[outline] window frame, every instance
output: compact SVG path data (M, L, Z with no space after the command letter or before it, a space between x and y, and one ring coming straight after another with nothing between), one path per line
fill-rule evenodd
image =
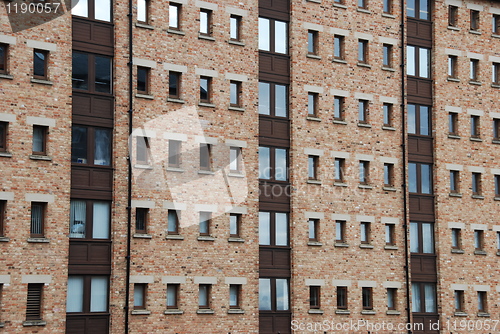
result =
M334 59L336 60L340 60L344 61L345 59L345 37L344 35L340 35L336 34L338 35L334 35ZM338 54L338 55L335 54L339 53Z
M480 116L478 115L470 115L470 127L471 135L470 133L471 138L479 138L481 137L481 133L480 128L481 130L480 121Z
M426 282L411 282L412 287L412 313L429 313L433 314L437 313L437 290L436 283ZM436 309L434 312L426 312L427 307L428 307L427 303L428 299L426 298L425 291L425 286L432 286L433 290L432 300L433 304L432 306ZM416 305L413 302L415 297L418 297L420 302L420 310L413 309ZM419 294L414 296L413 286L418 286Z
M101 95L109 96L113 94L114 88L113 81L112 79L114 74L113 67L113 59L112 57L99 54L95 54L81 51L76 51L76 50L72 52L72 69L76 68L74 58L76 54L83 55L86 57L87 66L86 71L87 88L83 88L75 87L75 82L77 79L73 76L74 72L73 70L72 74L72 90L78 92L84 92ZM97 78L98 80L96 61L97 58L100 58L109 60L110 69L109 91L100 91L97 87L99 88Z
M2 57L0 57L0 65L3 65L3 69L1 66L0 69L0 74L7 74L8 72L8 60L9 44L4 43L0 43L0 50Z
M43 283L27 283L27 290L26 308L25 321L42 321L43 317L43 309L44 293L43 289L44 285Z
M173 2L169 2L169 16L168 29L170 30L181 31L182 29L181 21L182 11L182 4ZM174 7L176 8L175 17L177 25L171 25L171 19L175 16L171 15L171 11Z
M407 57L406 62L407 64L406 69L407 67L406 75L410 77L428 79L432 79L432 54L430 48L423 47L415 45L406 45L406 53ZM422 72L423 70L421 65L426 65L427 65L426 75L422 76ZM422 54L421 50L426 50L425 54L426 56L425 62L422 62ZM414 71L414 74L409 73L413 67ZM411 60L415 61L411 67ZM410 52L412 47L415 53ZM409 58L413 56L413 59Z
M338 121L343 122L345 119L345 97L343 96L334 96L334 121Z
M365 310L373 310L373 288L371 287L362 287L362 309Z
M230 154L229 169L231 173L241 174L242 170L242 147L232 146L230 148ZM232 159L232 155L231 152L235 152L236 156L236 159ZM233 169L232 166L233 161L235 161L236 167L236 169Z
M470 67L469 80L472 82L480 82L480 63L479 59L470 58Z
M321 307L321 286L318 286L313 285L309 286L309 308L312 309L320 309Z
M315 30L308 30L307 35L307 42L308 40L307 47L307 54L310 55L316 56L318 55L319 41L319 32Z
M136 85L138 94L149 95L150 93L150 84L151 68L143 66L137 66L137 81ZM140 76L142 76L139 71L144 72L144 89L140 89Z
M484 236L485 234L483 230L474 230L474 247L475 251L484 251L485 241Z
M397 293L398 289L389 287L386 291L387 291L387 309L392 311L397 310ZM392 307L391 305L392 303Z
M319 94L314 92L308 92L308 96L307 111L308 109L307 116L310 117L314 117L314 118L318 117L318 111L319 107L318 106Z
M346 221L342 220L336 220L335 223L335 243L339 243L343 244L346 243Z
M388 127L392 127L393 125L393 120L392 122L393 114L393 104L391 103L383 103L383 126Z
M210 301L211 297L212 284L199 284L198 299L198 309L210 309L211 305ZM202 290L205 290L205 297L202 301Z
M211 37L213 32L212 33L212 29L213 11L209 9L204 8L200 8L199 13L199 23L200 21L199 30L199 34L200 36ZM203 24L203 16L206 15L206 24Z
M233 80L231 80L230 83L230 107L241 108L242 104L241 105L242 89L242 82ZM233 103L233 101L231 101L233 94L233 89L236 89L236 96L235 94L236 99L236 103Z
M386 14L392 15L393 13L393 5L392 0L383 0L383 13Z
M488 312L487 291L477 291L478 310L478 313L488 313Z
M500 63L493 62L492 65L492 84L495 85L500 85Z
M342 310L347 310L348 308L348 287L346 286L337 286L336 289L336 301L337 309Z
M149 215L149 208L136 207L135 218L135 232L139 234L146 234L148 229Z
M408 182L409 186L408 189L411 194L426 195L432 195L434 192L434 174L433 165L428 163L408 162ZM415 179L414 181L416 187L416 191L412 191L411 186L412 182L411 178L412 176L412 166L415 165L415 170L416 174L414 175ZM424 179L423 178L424 176L429 178L429 192L423 192ZM422 175L422 166L429 166L429 175Z
M137 22L143 24L147 24L149 23L150 11L150 0L137 0ZM143 7L139 4L142 2L143 3L144 11L144 16L145 20L141 20L140 17L141 16L140 13L141 9L139 8Z
M199 169L202 171L212 171L213 166L212 155L212 145L208 143L200 143L199 150Z
M180 219L179 214L179 210L172 209L168 209L167 212L167 235L179 235L180 233L179 228L180 226L179 221ZM175 218L174 222L173 220L174 225L174 229L170 229L170 226L171 218Z
M133 309L136 310L145 310L147 309L146 304L147 306L147 283L134 283L134 298ZM142 303L140 304L136 304L136 289L137 287L140 292L141 290L142 298Z
M371 244L371 223L369 222L360 222L360 243L363 244L367 245Z
M453 5L449 5L448 8L448 26L451 27L457 27L458 19L458 11L459 7Z
M199 214L199 236L210 236L211 234L212 216L212 212L206 211L200 211Z
M83 222L85 235L83 238L72 236L73 232L71 231L72 225L72 221L73 217L70 217L69 232L69 236L70 240L95 241L111 241L111 221L112 217L111 202L103 200L92 200L76 198L71 198L70 203L76 201L81 201L85 202L85 221ZM94 226L94 203L107 203L109 209L108 224L107 228L108 236L107 238L93 238ZM71 208L70 210L70 216L71 214Z
M235 42L240 42L242 38L241 39L242 25L242 17L237 15L231 14L230 17L230 39L228 40ZM235 30L233 30L233 26L232 22L235 22L234 25ZM235 34L236 38L231 37Z
M5 236L6 214L7 206L7 201L5 200L0 200L0 238ZM0 291L1 293L1 289Z
M474 172L472 172L471 175L471 180L472 188L471 186L473 196L481 196L482 192L482 173Z
M181 99L181 87L182 73L180 72L173 71L169 71L169 87L168 98L173 99ZM173 78L175 78L176 82L176 87L174 88L172 84ZM177 90L175 94L173 94L173 89Z
M450 178L450 193L455 194L459 194L460 192L460 171L456 170L450 170L450 174L449 172Z
M459 136L458 127L458 119L459 121L458 113L453 112L449 112L448 115L448 135L457 136Z
M464 291L462 290L454 290L454 311L457 312L464 312L465 310L464 305L465 307Z
M390 163L384 163L384 187L392 188L395 184L394 179L394 164ZM388 181L389 183L385 182Z
M428 256L436 254L436 228L435 224L431 222L411 221L410 224L410 250L411 254L419 254ZM430 244L431 248L431 252L426 252L424 248L424 244L428 244L427 236L424 241L424 225L431 225L431 233L430 237L431 237L432 244ZM416 238L411 235L412 226L417 225L417 234ZM413 242L415 242L417 249L415 253L412 248Z
M358 39L358 54L357 58L358 64L365 64L365 65L369 64L369 41L367 40L362 39Z
M459 228L451 228L451 248L455 250L461 250L462 248L462 230Z
M383 58L382 67L385 68L392 69L393 67L393 45L391 44L383 44L383 55L382 60ZM390 0L386 0L388 1Z
M213 78L212 77L204 76L200 76L199 83L200 81L200 86L199 103L201 103L210 104L212 99L212 82ZM206 84L206 90L205 88L206 93L206 97L203 96L203 91L204 81Z
M458 75L458 71L457 67L458 61L458 57L455 55L448 55L448 78L451 79L457 79Z
M113 165L113 140L112 129L105 127L91 126L79 124L72 124L72 143L74 138L73 137L75 133L74 128L85 128L86 138L85 146L86 154L86 162L78 162L78 160L83 159L78 157L78 152L73 151L75 145L72 145L72 153L71 151L72 158L72 162L71 162L73 166L83 166L103 168L111 168ZM109 135L109 156L105 158L109 158L109 164L95 164L96 156L96 134L97 130L101 130L108 131ZM75 156L77 162L73 161Z
M370 183L370 161L364 160L360 160L359 163L359 184L362 185L369 185Z
M178 283L168 283L166 289L166 308L169 309L179 309L179 300L180 284ZM173 292L174 296L173 305L169 305L170 301L168 297L169 296L169 289L174 290L170 292Z
M495 196L496 198L500 197L500 175L496 174L494 176L494 186Z
M409 103L406 110L408 122L407 120L407 131L409 135L413 136L417 136L429 138L432 137L432 106L410 103ZM423 114L422 109L427 107L427 121L428 119L427 128L423 127L422 114ZM412 126L410 115L411 108L414 108L414 113L415 121L414 125L415 129L415 132L411 132L410 126ZM428 133L428 134L423 133L426 128Z
M74 15L72 11L72 15L81 18L94 21L100 22L113 23L113 11L112 9L113 5L112 0L109 0L110 13L109 14L109 20L106 20L96 19L95 16L96 9L95 11L96 6L95 1L97 0L87 0L86 2L88 7L87 8L87 16Z
M391 224L387 223L385 225L385 245L388 246L394 246L396 245L395 230L395 224Z
M150 146L150 144L151 138L146 136L141 136L137 135L139 136L135 136L136 145L135 156L136 164L143 165L149 165L151 161Z
M407 5L406 16L410 18L415 19L426 21L430 21L432 17L432 11L431 4L429 1L418 0L414 0L409 3L413 2L414 7L415 16L410 16L409 13L410 8L409 10L410 5ZM427 3L427 11L422 11L422 9L421 2L425 2L424 1ZM427 13L427 18L422 18L421 16L422 12Z
M259 180L264 180L269 182L284 183L288 182L289 178L289 170L290 166L289 165L290 159L289 152L289 148L278 147L274 146L259 146L259 152L261 148L263 149L269 149L269 178L261 178L261 176L265 176L266 173L261 173L260 167L259 165ZM277 150L284 150L286 154L284 163L286 167L284 172L285 174L284 179L277 179L277 175L282 175L278 173L278 168L276 156L277 154ZM260 160L258 164L260 165Z
M181 151L182 149L182 141L169 139L168 144L168 167L176 168L180 168L182 161Z
M261 52L267 52L279 54L284 55L289 55L289 22L275 19L267 17L263 17L259 16L258 20L259 38L259 43L258 50ZM285 52L276 52L277 47L281 47L283 45L279 45L278 42L276 30L276 23L285 24ZM260 38L263 33L266 37L268 36L269 45L267 46L270 50L262 49L261 48ZM265 21L263 20L267 20L268 24L269 30L264 31L264 28L268 28L260 24Z
M480 29L480 11L470 9L470 30L473 31L479 31Z
M36 125L37 124L33 125L33 133L32 150L32 154L35 155L46 156L47 154L47 143L48 139L49 127L48 126ZM41 139L41 149L40 151L36 151L34 150L35 142L35 135L37 130L40 131Z
M110 275L83 275L78 274L74 275L68 275L68 282L70 277L81 277L83 282L82 299L82 303L81 307L82 311L70 312L66 310L67 314L77 315L80 314L93 314L91 315L104 314L109 313L110 305ZM92 303L91 305L92 295L92 280L95 278L106 278L106 294L105 298L106 300L106 309L103 311L91 311Z
M240 238L241 236L241 226L242 214L234 213L230 213L229 218L230 219L229 226L229 236L232 238ZM231 233L232 229L231 226L234 226L236 231L236 233ZM232 220L232 217L234 217L234 220Z
M369 124L369 109L370 101L368 100L359 99L358 102L358 124Z
M50 54L51 53L47 50L35 49L33 51L33 77L34 79L43 80L48 80L48 66ZM37 72L37 63L36 59L37 57L37 53L42 54L44 58L43 59L43 70L42 68L43 74L36 74Z
M259 80L259 105L258 109L259 117L269 117L281 119L288 119L289 115L289 100L290 102L289 93L289 86L277 83L267 81ZM285 116L277 115L278 106L278 102L284 102L282 101L276 101L280 94L277 94L277 87L283 87L285 90L285 98L284 105L286 109L285 111L286 115ZM268 87L269 107L269 114L262 113L260 106L261 106L260 95L264 87Z
M229 287L229 309L241 309L241 284L230 284ZM235 296L236 303L232 305L231 299L232 301L232 296Z
M315 155L308 155L308 180L319 180L319 156Z
M345 158L342 158L336 157L334 161L334 181L338 183L343 183L345 180L344 176L345 164Z
M262 247L285 248L290 248L290 215L288 212L272 211L259 211L259 245ZM277 222L276 215L279 214L286 214L286 224L285 228L286 234L286 245L277 245L276 240L278 236L277 229ZM260 236L260 232L263 231L265 226L261 227L262 223L260 219L260 215L268 212L269 216L269 230L266 229L266 233L269 237L269 244L265 244L261 243Z
M8 152L8 132L9 124L8 122L0 121L0 152Z
M500 34L500 14L493 14L492 17L492 33L495 34Z
M368 10L368 0L357 0L357 8L361 9Z
M308 241L311 242L319 242L320 240L319 236L320 228L320 219L315 218L312 218L308 219ZM313 235L312 239L311 235Z
M47 209L47 202L31 202L30 229L30 238L45 238L46 221ZM40 216L35 218L34 208L38 207L40 211ZM39 224L33 220L39 218ZM36 228L36 225L40 225L39 228ZM38 234L36 230L40 230Z

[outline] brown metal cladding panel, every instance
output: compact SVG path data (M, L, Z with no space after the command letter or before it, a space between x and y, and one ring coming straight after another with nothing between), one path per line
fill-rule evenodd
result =
M259 123L259 135L262 136L267 137L271 137L272 135L272 131L273 121L270 119L266 119L260 118Z
M440 330L435 330L435 328L439 328L440 327L436 325L432 325L438 323L439 317L440 316L430 315L416 315L414 312L412 316L413 322L415 324L423 324L423 328L418 326L413 327L416 329L412 332L416 334L418 333L421 334L438 334Z
M75 244L70 242L69 253L69 264L76 264L87 263L88 261L88 244Z
M73 37L72 35L73 41L86 43L90 44L94 44L96 46L113 47L113 25L99 22L95 22L73 17L72 24L73 22Z
M110 264L111 262L111 244L107 243L102 244L100 243L92 243L89 247L89 262L93 264L95 263L98 264Z
M112 191L102 191L96 190L82 189L78 189L72 188L71 191L71 197L74 198L82 199L101 200L112 200Z
M88 322L88 333L97 334L107 334L109 331L109 316L96 316L90 317L89 315Z
M264 246L261 246L259 255L260 259L260 269L283 269L290 270L290 249L268 248Z
M73 20L72 35L73 40L75 40L85 42L90 42L91 40L92 26L90 22L84 22L77 20Z
M411 255L411 269L412 281L429 281L431 282L436 281L437 270L436 263L436 258L433 256L429 256Z
M113 43L113 27L108 25L106 25L94 24L93 29L93 40L96 44L103 45L112 45Z
M272 183L274 184L266 183L260 183L260 193L259 200L262 202L272 202L277 203L288 204L290 200L290 193L291 189L289 184L283 184Z
M268 249L260 249L259 258L260 267L268 268L273 266L273 251Z
M73 44L72 45L74 50L79 51L87 52L96 53L104 55L113 56L114 54L114 50L113 46L99 45L85 42L77 41L73 40Z
M114 100L113 97L97 96L83 93L79 93L73 92L73 114L77 115L94 117L112 119L113 117Z
M90 175L91 171L88 169L71 168L71 187L74 188L86 188L90 187Z
M72 167L72 182L71 187L75 189L98 190L112 192L112 183L113 171L110 169L98 169L90 167L89 168L81 167Z
M92 174L90 187L93 189L100 189L112 191L112 185L113 171L111 170L92 170Z
M278 249L273 251L273 264L275 267L286 268L290 268L290 251L288 250L284 250Z
M263 52L259 52L259 69L260 73L267 73L273 76L282 76L288 78L290 74L290 61L288 56L277 55ZM266 79L261 76L261 79Z
M269 9L275 11L285 12L289 12L290 10L289 0L259 0L259 9Z
M290 210L290 202L284 203L264 202L260 201L259 204L259 210L264 211L274 211L289 212Z
M82 95L73 93L72 100L72 110L73 114L86 115L90 115L91 113L91 106L92 100L90 95Z
M408 45L416 45L426 47L432 47L432 22L428 21L415 20L408 17L407 26Z
M259 333L275 333L273 330L273 319L272 315L268 315L260 314L259 319Z
M86 319L79 318L75 318L71 316L68 316L66 320L66 333L77 334L86 334L85 330L86 324Z
M111 272L111 266L109 265L84 264L70 264L68 267L68 274L71 275L84 275L88 274L97 275L109 275Z
M414 78L412 77L408 77L407 84L407 91L409 96L413 96L430 99L432 100L432 80Z
M434 216L434 197L423 197L418 196L410 195L409 206L410 212L410 216L412 220L416 220L425 219L426 221Z
M259 333L264 334L277 334L275 333L286 334L291 333L291 315L287 313L288 314L270 314L260 313L259 318Z
M430 158L430 160L429 162L432 162L433 150L433 142L432 138L425 138L413 136L410 135L408 138L408 146L409 160L412 161L412 156L417 156L416 161L425 162L418 156L426 156ZM423 158L426 163L429 159Z

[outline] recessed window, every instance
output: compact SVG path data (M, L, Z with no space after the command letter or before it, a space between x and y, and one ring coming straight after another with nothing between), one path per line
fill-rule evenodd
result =
M422 283L412 282L411 287L412 285L412 312L416 312L421 313L423 312L428 313L433 313L437 312L436 283Z
M198 305L199 309L210 309L210 303L211 295L210 297L211 291L211 285L209 284L200 284L199 287L198 301Z
M141 94L148 94L149 92L149 84L150 68L138 66L137 69L137 92Z
M388 68L392 68L392 62L393 46L389 44L383 44L383 67Z
M493 140L497 141L500 140L500 119L493 119Z
M455 170L450 170L450 193L454 193L456 194L460 192L459 185L460 181L459 176L459 171Z
M318 178L319 161L319 157L310 155L309 157L308 155L308 179L311 180L317 180Z
M26 321L42 321L42 309L43 289L44 283L29 283L27 289L26 314Z
M358 42L358 62L364 64L368 64L368 51L369 53L368 47L368 43L370 43L366 40L359 39ZM365 1L363 0L357 0L360 1Z
M362 308L365 310L372 310L373 308L373 289L370 287L362 287Z
M369 183L369 169L370 165L369 161L360 161L359 164L359 183L365 185Z
M137 21L141 23L147 24L149 21L149 10L150 0L138 0L137 3Z
M35 49L34 52L33 73L33 78L39 79L46 80L48 76L47 69L48 71L48 58L49 54L48 51Z
M418 163L409 163L408 170L409 192L412 193L428 194L432 194L432 165L428 164Z
M339 243L345 243L346 241L346 223L347 222L338 220L336 221L335 230L335 241Z
M397 308L397 289L395 288L387 288L387 306L388 310L396 310Z
M0 122L0 152L6 152L7 150L7 137L8 123L6 122Z
M358 122L363 124L367 124L368 123L369 111L369 101L367 100L359 100L358 103Z
M104 166L111 166L111 129L74 125L72 128L72 142L71 149L72 163L87 165Z
M288 117L288 86L264 82L259 82L259 94L258 99L259 107L259 114L277 117Z
M45 228L46 203L38 202L31 202L31 216L30 233L30 237L37 238L44 238Z
M434 223L414 222L410 222L410 249L411 253L426 254L432 254L435 252L434 241Z
M475 138L479 138L480 136L480 116L476 115L471 115L470 120L471 137Z
M110 239L111 211L110 203L104 201L82 200L72 199L70 203L70 238L85 239L106 239Z
M290 308L289 279L276 278L259 278L259 310L268 311L288 311Z
M479 82L479 60L477 59L470 59L470 80L474 82Z
M318 219L309 219L308 223L309 227L308 232L309 241L315 242L319 241L319 228L320 220Z
M388 103L384 103L383 106L383 122L384 126L388 127L392 127L393 105L394 104Z
M496 85L499 85L500 83L500 63L493 63L492 66L492 83Z
M464 312L464 291L462 290L455 290L454 293L454 304L455 312Z
M143 283L135 283L134 286L134 305L133 305L135 310L145 310L146 308L146 298L147 284Z
M231 81L230 84L230 106L233 107L241 107L241 82L235 81Z
M6 213L7 201L3 200L0 200L0 237L4 237L5 235L5 219ZM1 293L1 289L0 291Z
M212 11L205 9L200 9L200 14L199 18L200 22L199 27L199 33L202 35L210 36L212 33L212 26L211 28L212 22L211 23L212 17Z
M343 182L344 180L344 173L345 163L345 159L341 158L335 158L334 164L335 172L335 181L338 182Z
M167 217L167 234L172 235L178 235L179 233L179 212L176 210L168 210Z
M265 246L289 246L289 229L288 214L280 212L274 212L260 211L259 214L259 244Z
M232 309L240 309L241 289L241 285L237 284L230 284L229 287L229 307Z
M234 237L236 238L240 237L241 221L242 215L240 214L236 214L232 213L229 217L230 218L229 223L230 237Z
M137 136L136 139L136 160L137 164L148 165L150 161L150 152L149 154L150 146L150 139L149 137Z
M368 5L368 0L357 0L357 4L359 8L363 9L367 9Z
M8 45L6 44L0 44L0 73L5 74L7 73L7 61Z
M385 242L387 246L391 246L395 245L395 225L393 224L386 224L385 227Z
M308 112L308 116L315 117L319 116L318 115L318 94L309 92L308 95L308 106L307 104Z
M344 60L345 56L344 43L344 36L340 35L335 35L334 38L334 58L340 60Z
M147 208L136 208L136 219L135 223L136 229L136 233L144 234L147 233L147 225L148 221L149 209Z
M180 285L178 284L169 284L171 283L167 284L167 294L166 303L167 309L178 309L179 307L179 295Z
M283 21L259 17L259 31L258 35L259 41L259 50L273 52L273 53L288 54L288 23Z
M360 240L362 244L370 244L371 242L371 223L369 222L361 222L360 227Z
M407 48L407 75L412 76L423 78L430 78L430 72L431 50L427 48L420 47L408 45Z
M211 90L212 78L210 77L200 77L200 102L203 103L210 103L211 101Z
M430 20L430 2L427 0L409 0L406 5L407 12L407 16L411 18L415 18L423 20Z
M201 143L200 146L200 170L209 171L213 170L212 169L212 145L205 143Z
M474 230L474 247L476 251L482 251L484 247L484 231L482 230Z
M210 229L212 214L211 212L199 212L199 234L202 236L209 236L210 234Z
M241 173L241 148L239 147L230 147L230 164L229 162L230 171L234 173Z
M500 175L494 175L494 179L495 197L500 197Z
M345 112L344 111L344 97L340 96L335 96L334 99L334 120L341 121L343 121Z
M470 30L476 31L479 30L480 26L480 12L476 10L471 10L470 13Z
M458 136L458 113L456 113L450 112L448 115L448 131L449 135L453 135Z
M387 187L393 187L394 185L394 164L386 163L384 163L384 186Z
M337 308L340 309L348 309L348 287L344 286L338 286L336 289L337 304Z
M171 167L175 168L179 168L181 164L181 149L182 143L181 141L173 140L169 140L168 149L168 166Z
M169 98L178 99L180 98L181 74L182 75L180 72L176 72L170 71L169 74Z
M318 32L313 30L309 30L308 33L308 45L307 43L308 50L308 54L311 55L317 55L318 53Z
M71 11L72 15L84 17L88 18L107 22L111 22L111 0L82 0L78 1L72 1L72 7Z
M449 5L448 8L448 25L452 27L456 27L458 22L458 7L456 6Z
M48 127L44 126L37 125L33 125L33 138L32 151L34 155L46 155L47 151L46 149L47 145Z
M175 30L181 30L181 10L182 6L180 4L174 3L170 3L169 6L169 28Z
M451 231L451 243L452 249L461 249L461 229L456 228L452 228Z
M478 308L478 312L482 313L486 313L488 312L487 297L487 292L485 291L478 291L477 294Z
M270 147L265 147L261 146L258 153L259 157L259 178L265 180L284 181L288 181L288 150L286 149Z
M457 77L457 65L458 57L456 56L451 55L449 56L448 57L448 77L451 78L456 79Z
M408 129L408 133L417 135L426 136L431 136L431 112L429 106L418 105L412 104L408 104L407 107Z
M496 235L497 251L500 251L500 232L497 232Z
M392 6L393 8L392 0L383 0L383 12L386 14L392 14Z
M112 62L110 57L103 56L78 52L73 52L72 59L72 85L73 89L91 92L111 94L112 90Z
M319 309L321 305L320 306L321 287L319 286L310 286L309 289L309 303L310 309Z
M235 41L240 41L241 39L241 25L242 19L240 16L232 15L230 17L230 40Z
M492 30L493 34L500 34L500 15L498 14L493 14L492 19Z

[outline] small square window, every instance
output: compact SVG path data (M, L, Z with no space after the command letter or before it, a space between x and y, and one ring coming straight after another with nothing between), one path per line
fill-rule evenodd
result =
M386 224L385 227L385 242L387 246L394 246L395 244L395 224Z
M448 121L449 135L453 135L458 136L458 113L456 113L450 112L448 115Z
M147 284L141 283L137 283L135 284L134 285L134 309L137 310L145 310L146 308L146 294Z
M342 182L344 181L344 177L345 159L341 158L335 158L335 181L338 182Z
M200 77L200 102L203 103L210 103L211 101L211 88L212 78L208 77Z
M309 238L309 241L316 242L320 241L319 240L319 228L320 220L318 219L309 219L308 223L309 225L309 230L308 234Z
M480 27L480 12L476 10L471 10L470 13L470 30L474 31L478 31Z
M167 298L166 303L167 309L178 309L179 307L179 295L180 285L178 284L167 284Z
M371 226L370 222L361 222L360 227L360 240L362 244L370 244L371 242Z
M136 208L136 233L144 234L147 233L147 225L148 221L149 209L147 208Z
M481 177L481 173L472 173L472 191L473 195L481 195L482 190Z
M235 173L241 173L241 148L239 147L230 147L230 161L229 165L230 169L230 172Z
M500 15L498 14L493 14L492 19L492 30L493 34L500 34Z
M392 68L392 62L393 46L389 44L383 44L383 67L388 68Z
M451 231L451 241L452 249L461 249L461 229L456 228L452 228Z
M211 171L212 167L211 145L209 144L204 143L200 144L200 170L209 171Z
M456 56L451 55L449 56L448 57L448 77L451 78L456 79L457 77L457 65L458 57Z
M319 116L318 115L318 94L309 92L308 95L308 107L307 105L308 111L308 116L315 117Z
M230 214L230 222L229 226L230 232L230 237L238 238L240 237L241 221L241 214L232 214L234 213Z
M362 287L362 306L364 310L372 310L373 308L373 289L370 287Z
M171 167L175 168L179 168L181 164L181 149L182 143L181 141L173 140L169 140L168 149L168 166Z
M31 213L30 236L33 238L44 238L45 223L46 207L46 203L38 202L31 202Z
M368 48L369 42L366 40L359 39L358 42L358 62L364 64L368 64ZM365 1L363 0L357 0L360 1Z
M33 73L33 78L38 79L46 80L48 77L48 72L47 74L48 66L48 58L49 54L48 51L35 49L34 52Z
M460 290L455 290L454 293L454 304L455 312L464 312L464 291Z
M318 178L319 161L319 157L310 155L309 157L308 155L308 179L311 180L317 180Z
M199 234L202 236L209 236L210 234L211 216L211 212L200 212L199 215Z
M178 99L180 98L181 79L181 75L183 75L179 72L175 72L171 71L169 73L169 98Z
M313 55L317 55L318 53L318 32L313 30L309 30L308 33L308 45L307 43L308 49L308 54Z
M500 85L500 63L493 63L492 66L492 83L496 85Z
M149 9L150 1L148 0L138 0L137 5L137 21L141 23L147 24L149 21L149 13L150 7Z
M241 285L237 284L230 284L229 287L229 305L230 309L240 309L241 289Z
M212 17L212 11L205 9L200 9L200 20L199 31L200 35L204 35L209 36L212 34L211 26L212 22L211 23Z
M393 9L391 8L393 7L392 0L383 0L383 12L386 14L392 14Z
M242 20L241 16L231 15L230 18L230 40L235 41L240 41L241 39L241 24Z
M460 182L459 177L459 171L455 170L451 170L450 173L450 193L452 193L456 194L460 192L459 185Z
M210 301L211 285L209 284L200 284L199 287L199 301L198 303L199 309L209 309L210 307Z
M369 109L369 101L365 100L359 100L358 103L358 122L363 124L367 124L368 123Z
M393 187L394 185L394 165L389 163L384 163L384 186L387 187Z
M230 106L233 107L241 107L241 82L235 81L231 81L230 84Z
M176 3L170 3L169 6L169 29L177 30L181 30L181 5Z
M6 44L0 44L0 73L5 74L7 73L7 63L8 45Z
M365 185L369 183L369 161L360 161L359 164L359 183Z
M309 297L310 295L309 301L310 309L320 309L320 305L321 287L319 286L310 286L309 288L310 292Z
M397 308L397 289L395 288L387 288L387 306L388 310L396 310Z
M348 287L344 286L338 286L336 290L337 300L337 308L340 309L348 309Z
M474 82L479 82L479 60L477 59L470 59L470 80Z
M482 230L474 230L474 247L476 251L482 251L484 246L484 231Z
M383 123L385 127L392 127L392 122L393 108L393 104L389 103L384 103L383 106Z
M485 291L479 291L477 292L478 306L478 312L482 313L486 313L488 312L487 301L487 292Z
M345 107L344 106L344 102L345 98L340 96L335 96L334 99L334 120L340 121L344 121L344 116L345 112L344 111Z
M7 141L8 123L6 122L0 122L0 152L6 152L7 150Z
M340 60L344 60L345 56L344 41L345 40L344 36L340 35L335 35L334 38L334 58Z
M34 155L46 155L47 137L48 131L48 127L44 126L34 125L33 128L33 144L32 151Z
M338 220L336 221L335 234L335 241L339 243L344 243L346 242L345 233L346 227L346 223L347 222Z
M458 22L458 8L459 7L450 5L449 7L448 5L448 25L452 27L456 27Z
M479 138L480 136L480 116L476 115L471 115L470 121L471 131L471 137L475 138Z
M137 164L148 165L149 163L149 157L150 141L148 137L138 136L136 138L136 158Z
M149 94L149 83L150 77L149 79L150 73L150 68L138 66L137 69L137 92L141 94Z
M168 210L167 217L168 223L167 230L167 234L172 235L178 235L179 233L179 212L176 210Z

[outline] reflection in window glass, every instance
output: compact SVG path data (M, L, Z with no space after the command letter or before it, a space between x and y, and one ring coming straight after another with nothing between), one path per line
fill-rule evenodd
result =
M425 78L429 78L430 66L429 62L430 58L430 50L425 48L419 48L419 76Z
M98 92L107 93L111 93L111 59L107 57L95 56L95 90Z
M288 286L288 280L286 279L276 279L276 310L283 310L285 311L289 309L289 305Z
M407 75L410 75L415 76L416 74L416 64L415 51L416 51L414 46L407 46Z
M259 244L262 245L270 245L271 240L270 233L270 213L268 212L259 212Z
M275 103L275 116L282 117L287 117L287 87L283 85L275 85L275 96L276 94Z
M286 181L287 179L287 150L285 149L275 149L275 179L279 181Z
M265 51L270 51L270 23L269 19L261 18L259 18L259 49Z
M419 251L419 241L418 224L416 223L411 222L410 225L410 251L413 253L418 253Z
M408 122L408 133L411 134L416 134L416 106L411 104L409 104L408 106L407 104Z
M420 106L420 134L423 135L430 135L429 127L430 121L429 116L430 118L429 111L429 107L425 106Z
M269 279L259 279L259 310L271 310L271 280Z
M72 163L80 163L87 164L87 127L73 126L72 129L72 138L71 147Z
M288 245L288 223L287 214L285 213L276 213L275 216L275 245L280 246L284 246Z
M270 85L269 83L259 82L259 114L268 115L270 115Z
M417 191L417 165L414 163L409 163L408 170L409 188L409 192L412 193L416 193Z
M66 312L70 313L71 312L83 312L83 306L84 284L84 278L81 276L68 276L67 294L66 307Z
M259 147L259 178L262 179L270 179L270 148L266 147Z
M419 0L420 9L419 14L419 18L425 20L429 20L429 5L428 0Z
M88 55L76 52L73 52L72 59L73 59L72 64L72 83L73 89L78 89L87 90L89 89L88 84Z
M169 5L169 27L178 29L179 27L179 20L178 22L179 14L179 6L177 5Z
M106 312L107 310L108 281L108 277L91 277L91 285L90 308L90 312Z
M104 21L109 22L111 21L111 0L94 0L95 2L94 11L95 9L95 19Z
M111 130L107 129L95 129L95 140L94 163L96 165L102 165L109 166L111 157Z
M88 0L72 0L71 4L72 8L71 11L72 15L86 17L88 17Z
M95 201L93 205L93 225L92 238L97 239L109 239L110 235L110 204L107 202L99 202Z
M432 193L431 192L431 166L427 164L422 164L420 165L421 169L421 193L428 194Z
M279 21L275 21L275 50L273 50L277 53L287 54L287 23L285 22Z
M434 253L434 243L433 224L431 223L422 223L422 239L423 253Z
M146 1L148 0L138 0L137 5L137 20L141 22L146 22L147 20L147 12Z

